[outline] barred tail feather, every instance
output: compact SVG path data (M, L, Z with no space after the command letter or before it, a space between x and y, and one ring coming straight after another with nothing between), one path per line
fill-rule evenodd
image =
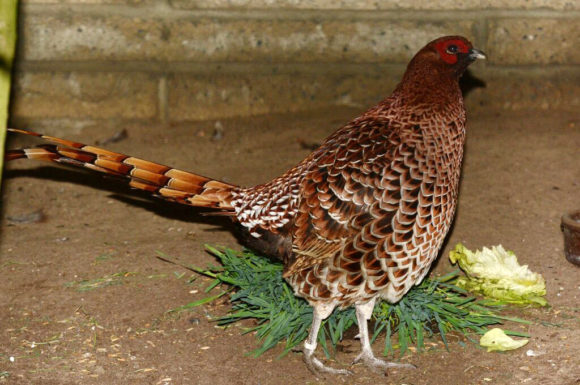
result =
M167 200L198 207L207 207L231 211L232 191L236 186L191 173L141 159L76 142L44 135L29 131L8 128L8 132L34 136L51 143L41 145L37 147L7 151L5 157L7 161L22 159L33 159L53 162L71 166L84 168L121 178L126 179L131 187L149 192Z

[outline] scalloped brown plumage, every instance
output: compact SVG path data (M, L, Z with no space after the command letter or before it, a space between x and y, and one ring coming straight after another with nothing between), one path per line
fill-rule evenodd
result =
M350 371L327 367L313 355L321 321L330 315L335 307L355 306L363 351L354 362L361 361L376 370L383 371L390 367L410 366L385 362L374 357L369 342L367 324L377 297L395 303L413 286L421 282L436 257L450 226L455 210L465 134L465 112L458 80L470 63L485 56L461 36L446 36L430 42L411 60L401 82L390 96L331 135L321 146L295 167L270 182L249 188L243 188L158 164L78 143L20 130L10 131L36 136L53 143L38 148L7 151L7 159L32 158L83 167L127 179L130 185L166 199L189 205L214 208L238 222L246 233L250 246L282 260L285 266L284 277L294 289L295 294L306 299L314 308L313 325L304 346L304 359L311 371L344 374Z

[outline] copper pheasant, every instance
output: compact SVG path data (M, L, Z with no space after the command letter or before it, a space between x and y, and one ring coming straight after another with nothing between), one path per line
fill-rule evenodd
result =
M313 322L304 346L304 359L311 371L346 374L349 370L329 368L314 356L321 322L337 308L355 306L362 349L356 360L378 370L407 365L386 362L374 357L370 344L367 326L376 300L381 298L395 304L413 286L421 282L436 257L453 219L457 197L465 134L465 111L458 80L470 63L486 56L462 36L446 36L430 42L414 56L393 94L332 134L324 143L304 160L281 176L263 184L248 189L140 159L75 142L14 129L10 132L37 136L51 143L34 148L8 151L7 159L31 158L84 167L125 179L132 186L169 200L189 205L213 208L232 218L246 234L251 247L281 260L284 265L284 277L298 296L306 299L314 309Z

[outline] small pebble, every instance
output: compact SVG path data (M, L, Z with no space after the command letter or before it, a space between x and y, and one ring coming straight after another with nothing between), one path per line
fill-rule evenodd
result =
M23 214L16 215L7 217L7 220L14 223L33 223L42 222L45 218L45 216L42 209L40 209L35 211Z
M215 124L214 129L211 140L214 141L220 141L222 138L223 140L224 132L224 128L221 122L217 121Z

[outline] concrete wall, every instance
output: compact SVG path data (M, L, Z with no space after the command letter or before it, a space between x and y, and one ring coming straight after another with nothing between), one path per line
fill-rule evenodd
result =
M126 121L143 121L161 124L273 112L295 111L340 104L361 106L370 105L390 93L413 54L428 41L445 34L463 34L489 55L489 61L475 65L472 73L487 85L470 93L467 103L471 110L490 107L509 110L536 109L580 110L580 2L576 0L482 0L478 1L426 0L119 0L21 0L21 32L12 112L13 123L22 126L59 125L73 129L97 123L117 124Z

